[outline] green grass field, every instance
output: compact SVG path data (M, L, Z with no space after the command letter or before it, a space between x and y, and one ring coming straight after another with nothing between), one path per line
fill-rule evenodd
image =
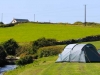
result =
M28 42L33 41L37 39L42 37L49 38L53 38L59 40L75 39L80 38L91 35L96 35L100 34L100 28L98 27L91 27L85 26L87 27L81 26L71 26L67 25L53 24L39 24L27 23L25 24L20 24L13 27L5 28L0 28L0 41L2 42L7 40L11 38L15 39L16 41L21 43L22 42ZM53 56L51 57L46 57L39 59L35 61L34 62L34 63L26 65L26 66L19 67L12 71L7 72L3 75L99 75L100 73L100 63L55 63L56 59L57 61L58 56ZM95 41L97 42L84 42L87 43L91 43L95 46L96 46L97 49L100 49L100 41Z
M18 68L12 71L7 72L3 75L100 75L100 63L55 63L55 62L58 57L59 56L53 56L51 57L47 57L36 60L34 63L21 67Z
M59 24L42 24L26 23L22 23L24 24L20 24L13 27L4 28L0 28L0 42L4 42L5 41L12 38L18 42L30 42L42 37L48 38L52 38L58 40L62 40L75 39L80 38L91 35L96 35L100 34L100 27L90 27L86 26L88 27L80 26L75 26Z

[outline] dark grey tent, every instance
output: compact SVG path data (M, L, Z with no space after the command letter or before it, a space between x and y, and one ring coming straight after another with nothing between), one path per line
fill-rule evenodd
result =
M66 46L61 54L59 54L59 57L56 62L85 62L83 63L88 62L100 62L100 56L97 51L94 45L90 44L68 44L70 45Z

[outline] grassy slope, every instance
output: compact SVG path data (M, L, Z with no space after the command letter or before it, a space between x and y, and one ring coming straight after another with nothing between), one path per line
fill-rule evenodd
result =
M21 67L18 68L13 71L10 71L3 75L99 75L100 73L100 63L55 63L56 59L57 61L58 56L53 56L51 57L47 57L36 60L34 63ZM99 44L100 46L100 41L96 41L98 42L89 42L87 43L91 43L95 45L97 49L98 48L100 47Z
M20 24L13 27L5 28L0 28L0 42L6 41L7 40L11 38L13 38L18 42L28 42L33 41L39 38L44 37L49 38L53 38L58 40L62 40L73 39L79 38L91 35L95 35L100 34L100 28L98 27L92 27L76 26L72 26L57 24L38 24L30 23L26 23L24 24Z

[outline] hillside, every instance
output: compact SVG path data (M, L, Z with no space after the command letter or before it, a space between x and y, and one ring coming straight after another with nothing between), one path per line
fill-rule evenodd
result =
M93 27L85 26L87 27L81 26L68 25L62 24L43 24L27 23L21 23L23 24L19 24L13 27L4 28L0 28L0 42L2 42L12 38L18 42L30 42L42 37L49 38L53 38L59 40L75 39L80 38L91 35L96 35L100 34L100 28L98 27Z

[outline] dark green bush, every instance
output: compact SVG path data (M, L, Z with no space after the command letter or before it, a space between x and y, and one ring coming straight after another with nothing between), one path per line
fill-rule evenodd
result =
M82 38L76 39L67 40L61 41L56 42L56 45L63 45L68 44L66 45L76 43L86 42L97 41L99 41L100 39L100 35L93 35L91 36L87 36Z
M5 24L2 22L0 22L0 24Z
M45 47L39 48L38 52L38 56L39 58L44 57L46 57L56 55L60 53L62 52L60 51L62 51L64 47L62 46L47 46L49 47Z
M8 24L0 24L0 27L4 27L3 28L7 27L11 27L15 25L15 24L10 23Z
M54 39L47 39L43 37L44 38L41 38L33 42L32 46L33 50L33 54L35 54L40 47L51 46L56 45L56 40Z
M47 46L51 46L56 44L56 40L54 39L47 39L43 37L44 38L41 38L33 42L33 46L43 47Z
M0 48L0 58L5 59L5 58L7 55L3 47L1 45Z
M18 46L17 42L12 39L9 40L3 43L3 46L6 51L8 55L15 55L16 51L16 49L20 46Z
M16 61L16 64L19 65L25 65L33 62L33 57L31 56L26 56Z
M7 24L3 27L11 27L15 25L16 24L8 23L10 24Z
M0 48L0 66L6 65L4 64L6 63L5 59L7 55L3 47L1 45Z

